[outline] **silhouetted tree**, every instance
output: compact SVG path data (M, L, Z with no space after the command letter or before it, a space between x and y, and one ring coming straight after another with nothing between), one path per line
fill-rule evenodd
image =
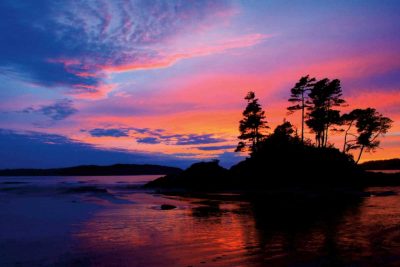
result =
M356 163L358 163L361 158L363 151L366 150L367 152L372 151L378 147L379 147L380 141L376 139L382 135L386 133L391 127L393 121L389 118L384 116L375 109L371 108L365 109L358 109L354 110L348 114L343 115L344 119L347 123L348 127L346 131L345 138L345 142L344 146L346 151L353 149L360 149L360 151ZM347 139L349 132L353 125L355 125L357 130L357 135L351 134L356 138L349 141Z
M235 152L243 151L248 151L252 152L256 151L257 147L259 143L266 135L262 132L268 127L265 118L265 113L262 109L261 105L259 104L254 92L250 91L246 96L245 99L248 102L246 107L242 114L243 114L244 118L240 121L239 130L241 135L237 137L242 141L239 142Z
M288 139L292 138L295 131L294 130L292 124L288 121L284 120L282 124L278 125L274 130L273 135L287 139Z
M340 111L332 108L342 106L345 102L345 100L341 98L342 94L342 88L341 90L340 80L336 79L331 81L326 78L315 83L309 93L309 100L307 101L308 119L305 121L308 126L316 135L315 139L318 147L326 147L327 145L329 129L331 125L340 123Z
M344 139L342 152L345 153L354 148L356 141L357 136L350 131L352 128L356 123L358 118L363 111L364 110L358 109L354 109L356 110L353 110L349 113L343 114L341 118L341 125L343 125L346 127L344 131ZM355 139L348 140L349 135L355 137Z
M291 90L291 95L288 101L294 103L294 105L287 108L290 114L294 113L295 111L300 110L302 111L301 118L301 140L303 144L304 142L304 129L305 113L305 109L310 106L308 106L306 101L307 95L308 92L311 91L313 84L316 80L315 78L310 78L308 74L307 76L300 77L300 79Z

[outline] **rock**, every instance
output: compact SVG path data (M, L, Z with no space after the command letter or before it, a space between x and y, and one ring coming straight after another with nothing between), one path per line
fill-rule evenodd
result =
M171 210L177 208L176 206L168 204L162 204L161 206L161 210Z

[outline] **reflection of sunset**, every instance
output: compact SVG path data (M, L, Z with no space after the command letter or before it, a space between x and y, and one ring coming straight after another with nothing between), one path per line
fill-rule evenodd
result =
M111 207L95 215L92 219L85 223L75 236L82 250L112 258L125 257L131 257L133 261L154 265L158 263L188 265L199 263L206 260L210 263L218 259L219 264L223 263L226 266L246 261L248 250L257 245L258 241L257 234L253 220L249 219L249 213L238 214L234 213L244 208L237 204L220 204L219 210L208 214L193 213L197 207L208 208L204 205L191 203L186 199L169 200L169 202L179 206L178 210L168 211L160 211L156 204L165 202L162 198L143 195L137 198L133 194L132 199L146 201L145 203L139 203L134 206L128 205L116 207ZM97 262L102 262L101 256Z
M293 204L289 207L278 202L266 204L262 210L254 209L250 203L245 201L215 201L176 197L163 197L134 193L125 196L136 204L114 205L107 204L105 208L78 227L74 237L77 248L81 254L91 257L91 265L105 265L117 262L124 266L195 266L202 263L208 266L264 266L268 264L275 266L286 266L291 263L312 262L317 255L326 260L337 253L354 262L364 262L365 257L370 257L371 253L377 253L371 258L376 261L383 252L373 251L375 242L381 242L388 248L395 249L394 239L398 233L395 229L381 233L381 236L371 236L377 225L391 230L398 220L398 196L369 198L359 204L355 203L342 206L336 203L335 211L322 211L326 206L315 203L305 206ZM165 202L178 206L177 210L163 211L159 209L160 204ZM371 188L371 194L378 194L386 189ZM360 249L363 251L354 253L353 249ZM389 208L386 203L392 204Z

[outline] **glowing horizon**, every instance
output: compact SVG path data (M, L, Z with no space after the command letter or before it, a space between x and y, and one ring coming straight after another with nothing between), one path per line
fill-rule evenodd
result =
M220 158L225 167L231 165L242 158L232 151L237 143L238 125L245 102L243 98L249 90L255 91L265 111L269 125L272 129L285 118L298 127L300 120L298 114L287 116L289 89L304 75L341 80L344 96L350 106L343 110L372 107L394 120L393 128L381 140L381 148L374 153L365 153L361 161L400 157L400 10L400 4L395 1L365 1L361 2L335 1L322 3L318 1L283 3L279 1L160 1L156 4L151 1L54 1L46 0L41 2L3 1L0 5L1 36L0 51L0 142L4 145L1 154L4 161L0 167L55 167L83 163L101 164L117 162L158 163L183 166L200 159ZM109 159L89 158L78 155L82 147L111 153ZM37 160L34 153L39 150L41 156L48 152L57 159L46 164ZM77 152L75 161L58 155L66 146ZM341 137L332 136L331 140L340 148ZM122 153L127 156L111 158L112 153Z

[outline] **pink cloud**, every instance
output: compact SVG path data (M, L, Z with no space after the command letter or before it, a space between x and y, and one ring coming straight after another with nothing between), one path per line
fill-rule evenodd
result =
M161 68L168 67L183 59L187 59L195 57L205 56L213 54L222 53L232 49L244 48L256 45L257 44L270 37L263 34L250 34L225 40L221 40L214 44L208 44L188 49L187 51L177 53L175 52L166 53L161 51L158 58L143 58L136 62L128 62L127 64L115 65L109 65L97 66L100 70L112 72L119 72L139 70Z
M69 93L79 99L97 100L100 99L107 97L107 95L117 87L117 84L107 84L93 85L77 84L72 86L73 90Z

